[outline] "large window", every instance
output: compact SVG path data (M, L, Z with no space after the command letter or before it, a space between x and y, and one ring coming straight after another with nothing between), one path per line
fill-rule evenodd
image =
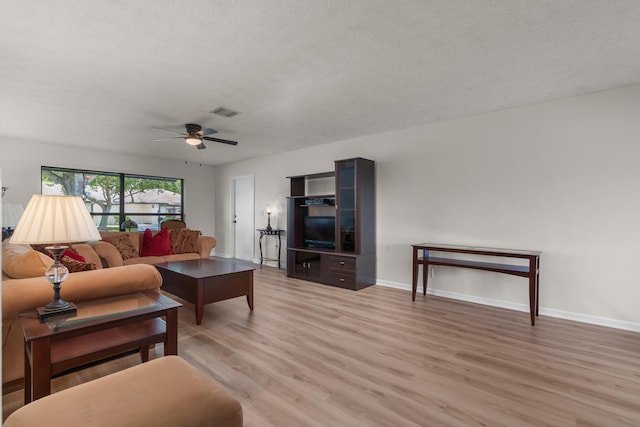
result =
M43 166L41 170L42 194L59 195L74 195L82 197L99 229L104 231L158 229L161 222L167 219L184 219L183 179L159 177L49 167Z

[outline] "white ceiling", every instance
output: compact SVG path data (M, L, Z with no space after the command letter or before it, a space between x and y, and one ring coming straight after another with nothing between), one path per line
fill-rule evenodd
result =
M79 146L165 158L194 159L206 164L219 164L303 147L627 85L640 82L640 0L514 0L510 1L468 0L194 0L76 1L4 0L0 7L0 137L9 140L27 140ZM198 151L178 139L171 142L151 142L170 133L151 129L156 126L180 131L188 121L217 129L219 138L239 140L238 147L208 142L208 149ZM208 113L221 105L242 113L231 119Z

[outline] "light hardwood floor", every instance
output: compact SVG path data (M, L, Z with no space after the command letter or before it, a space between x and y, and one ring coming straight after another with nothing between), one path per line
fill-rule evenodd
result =
M410 292L377 286L355 292L287 278L282 270L267 267L255 271L255 311L251 313L243 297L206 306L203 324L196 327L193 306L185 302L179 316L179 355L226 387L244 406L245 426L640 426L640 334L540 316L534 328L529 325L528 314L419 294L412 304ZM131 355L54 379L53 390L60 390L138 363L138 355ZM22 391L4 395L4 417L21 405ZM159 345L156 356L163 353Z

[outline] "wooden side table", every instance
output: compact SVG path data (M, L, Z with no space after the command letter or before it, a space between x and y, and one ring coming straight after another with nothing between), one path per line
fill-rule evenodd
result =
M260 265L262 265L264 260L277 261L278 265L278 268L280 268L281 262L280 263L281 257L281 234L283 230L279 229L256 229L260 234L259 240L260 256ZM263 236L277 236L278 242L278 248L277 259L267 258L263 256L262 242Z
M76 303L78 310L76 316L54 316L41 323L35 312L22 314L20 319L25 341L25 404L50 394L50 382L52 377L70 369L98 361L133 350L140 349L142 362L148 360L150 345L164 342L164 355L177 355L177 309L183 305L156 292L147 291L138 293Z

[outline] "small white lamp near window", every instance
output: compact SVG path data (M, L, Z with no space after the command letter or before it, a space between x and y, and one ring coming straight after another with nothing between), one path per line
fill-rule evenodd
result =
M10 237L14 229L18 223L21 216L24 211L23 205L15 204L11 204L7 203L2 205L2 219L3 239Z
M72 303L62 300L60 295L61 283L68 277L68 269L60 263L60 258L67 246L61 246L62 243L81 242L101 239L99 232L81 197L74 196L40 195L36 194L30 200L12 235L10 242L16 244L54 244L46 249L54 256L54 264L46 270L45 275L46 279L53 284L53 300L44 307L38 308L38 312L41 319L55 315L76 313L76 306Z

